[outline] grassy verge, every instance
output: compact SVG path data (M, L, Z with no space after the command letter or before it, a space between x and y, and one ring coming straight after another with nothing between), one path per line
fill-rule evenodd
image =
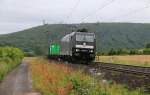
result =
M109 63L126 64L129 65L141 66L146 67L150 67L150 55L130 55L132 56L129 55L127 56L99 56L97 57L97 61L99 61Z
M3 80L4 76L6 76L6 74L10 71L16 66L21 63L21 61L23 57L23 52L19 49L11 47L0 47L0 81Z
M94 78L88 75L86 75L80 71L75 71L64 64L59 64L49 63L47 60L36 58L29 60L31 73L32 74L33 86L34 89L40 92L44 95L147 95L143 93L142 90L138 90L130 91L126 88L123 86L115 84L112 84L105 82L95 80Z

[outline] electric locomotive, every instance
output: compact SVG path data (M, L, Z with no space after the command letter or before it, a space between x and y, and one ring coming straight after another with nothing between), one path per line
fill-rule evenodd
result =
M91 61L95 59L96 43L95 35L94 33L80 32L72 32L72 33L65 36L61 39L61 49L60 54L64 59L68 58L66 59L76 60Z
M95 58L96 46L96 42L95 35L94 33L84 32L73 32L69 34L68 34L65 36L60 40L59 49L57 49L58 50L60 51L52 55L52 53L48 55L59 58L60 59L71 61L75 61L80 62L78 61L85 62L89 62L94 60ZM50 51L51 50L52 50L54 46L55 45L51 45ZM56 52L56 50L55 48L55 52ZM57 47L58 48L58 44Z

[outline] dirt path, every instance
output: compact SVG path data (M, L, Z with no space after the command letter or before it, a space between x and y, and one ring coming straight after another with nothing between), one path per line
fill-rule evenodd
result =
M29 76L28 69L28 63L27 65L25 61L23 61L21 65L20 65L7 75L3 82L0 84L0 95L33 95L31 94L26 94L32 91L31 81Z

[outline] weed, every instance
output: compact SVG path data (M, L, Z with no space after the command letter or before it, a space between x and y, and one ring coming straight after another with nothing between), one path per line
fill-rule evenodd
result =
M110 81L103 83L102 81L98 81L92 77L83 73L82 70L76 71L64 64L61 64L49 63L47 60L39 58L35 59L35 58L29 61L30 65L30 69L32 74L33 83L33 87L40 92L44 93L42 94L45 95L146 95L146 94L138 90L133 91L129 91L128 89L123 86L111 83L113 82L111 81Z

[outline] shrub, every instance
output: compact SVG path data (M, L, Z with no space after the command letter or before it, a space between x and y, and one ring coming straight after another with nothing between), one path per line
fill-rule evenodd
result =
M129 54L132 55L140 54L141 53L137 50L130 50Z
M146 48L150 48L150 43L148 43L147 45L146 43Z
M149 55L150 53L150 48L146 48L143 50L143 54Z
M23 57L23 53L20 49L12 47L0 47L0 80L2 80L7 73L20 63L21 63Z
M111 51L108 52L108 55L116 55L116 52L113 48L109 50Z

